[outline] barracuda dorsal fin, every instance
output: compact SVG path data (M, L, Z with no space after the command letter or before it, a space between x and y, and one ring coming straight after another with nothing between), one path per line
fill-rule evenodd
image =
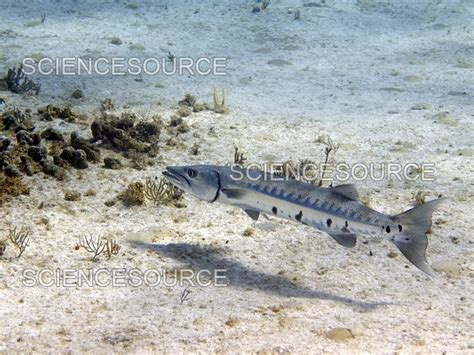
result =
M357 237L355 234L345 233L340 233L338 234L329 234L337 243L345 247L352 248L356 245Z
M257 221L259 217L260 213L258 211L247 209L244 210L247 215L254 220Z
M359 200L359 196L356 188L354 184L345 184L337 186L331 188L333 191L351 200L357 201Z

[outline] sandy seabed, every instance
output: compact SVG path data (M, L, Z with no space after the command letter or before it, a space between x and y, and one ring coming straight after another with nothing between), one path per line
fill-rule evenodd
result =
M31 193L2 204L0 212L0 234L6 236L11 225L30 229L30 245L19 259L10 247L0 261L0 352L178 352L417 353L468 353L473 351L473 228L474 170L473 158L474 6L468 1L415 2L327 1L323 6L305 6L303 1L275 1L262 13L251 14L252 2L142 2L137 8L120 3L67 5L63 3L38 10L38 5L0 5L0 72L18 64L24 57L141 57L158 56L227 57L226 77L151 76L37 77L43 86L38 97L0 92L7 104L0 106L3 112L13 107L37 109L51 103L61 105L69 103L88 118L72 124L59 120L38 123L38 127L54 126L66 134L77 130L84 138L91 138L90 125L99 112L100 101L111 97L117 112L137 112L143 115L160 114L166 123L186 93L194 94L200 102L211 102L213 84L226 87L229 113L222 115L206 110L183 118L192 129L178 136L179 145L170 148L162 140L158 156L144 169L133 169L133 162L105 149L101 155L119 157L125 164L121 170L104 169L103 164L91 164L87 170L70 170L62 182L41 173L22 178ZM450 198L434 215L427 257L439 274L431 279L410 265L387 240L361 237L355 249L344 249L325 234L305 226L273 218L255 222L235 208L203 202L185 194L185 208L155 206L148 201L144 206L103 205L135 181L159 176L166 165L232 162L234 145L246 153L248 163L305 159L324 160L323 147L317 142L320 135L329 135L340 147L335 160L348 163L432 163L435 167L435 181L364 180L356 183L361 195L378 211L393 215L411 207L415 195L422 190L429 200L443 195ZM99 287L54 285L50 287L25 287L25 269L38 270L204 270L224 270L227 287L174 285ZM74 250L79 239L90 234L113 238L122 246L118 255L93 261L84 250ZM80 201L65 201L64 194L71 189L82 193ZM83 99L70 98L76 88L84 91ZM41 13L47 14L44 23L35 25ZM195 144L199 145L199 155L189 153ZM300 10L301 19L294 20L294 11ZM117 36L123 44L110 43ZM191 291L183 301L183 291Z

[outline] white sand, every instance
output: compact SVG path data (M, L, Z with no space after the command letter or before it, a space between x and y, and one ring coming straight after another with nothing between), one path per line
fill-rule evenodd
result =
M263 351L284 352L448 353L473 352L473 330L473 150L473 4L467 1L444 1L436 5L421 1L412 6L400 1L362 8L348 2L327 1L328 7L303 7L301 1L274 1L264 13L250 14L253 2L170 2L166 5L141 5L138 10L126 9L123 4L81 5L71 12L62 3L47 11L45 24L35 27L24 26L42 12L32 6L12 7L0 4L0 72L19 63L23 57L38 53L47 56L165 56L168 49L177 56L228 56L227 77L143 77L143 82L133 81L134 77L42 77L42 93L34 98L0 92L10 105L35 108L50 103L72 102L75 110L91 114L107 96L120 108L157 112L168 118L185 92L195 94L199 101L211 101L213 83L226 86L231 112L225 116L203 111L185 119L194 128L183 137L184 149L162 149L155 165L140 172L128 167L119 171L106 170L98 164L82 172L72 170L67 179L60 182L39 174L23 180L31 187L31 195L19 197L0 209L0 233L5 236L11 224L31 229L31 244L22 257L16 260L11 249L0 261L0 352L214 351L219 352ZM210 205L185 195L186 209L148 206L128 208L118 204L110 208L103 205L133 181L159 175L166 165L201 163L225 164L232 160L233 144L244 150L250 162L309 158L321 162L324 150L315 141L323 133L342 145L336 159L350 163L415 162L436 163L436 181L363 181L356 184L375 209L392 215L410 207L413 192L428 191L430 199L442 195L451 199L436 212L428 252L430 263L451 262L451 275L443 273L431 280L400 256L393 260L386 255L397 248L385 241L376 240L347 251L320 231L277 219L254 222L241 211L223 205ZM22 273L25 268L102 268L225 269L229 287L193 287L188 301L179 302L184 287L24 287ZM92 262L86 252L73 250L78 238L91 233L114 237L122 246L119 256ZM98 194L73 203L64 200L64 191L74 189L83 193L92 187ZM328 339L325 332L338 327L350 328L355 338L339 341ZM448 111L456 124L437 123L432 115ZM84 100L72 100L69 95L79 87L85 92ZM201 154L193 157L188 151L195 142L201 144ZM282 68L267 63L276 58L292 62ZM287 8L300 8L301 20L295 21ZM246 238L242 233L248 227L256 228L256 235ZM129 50L129 44L143 44L144 51ZM109 43L114 35L124 42L120 47ZM424 110L410 109L421 102L429 106ZM90 134L83 124L82 134ZM217 135L207 133L212 126Z

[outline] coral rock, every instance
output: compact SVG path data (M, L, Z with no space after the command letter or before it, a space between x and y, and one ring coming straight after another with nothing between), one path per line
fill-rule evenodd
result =
M20 175L20 173L17 168L14 164L9 164L5 167L4 172L7 177L19 177Z
M47 128L46 130L42 132L41 137L47 140L56 141L64 141L64 138L62 134L57 130L53 128Z
M72 147L66 147L62 152L60 156L61 158L67 162L72 166L77 169L86 169L88 166L86 155L86 153L82 150L76 150Z
M42 167L45 174L55 177L58 177L60 174L60 168L53 163L53 162L48 159L45 159L41 160L40 164Z
M34 161L39 162L47 157L47 148L44 146L32 146L28 148L28 156L30 156Z
M105 168L110 169L117 170L121 168L122 167L122 163L118 159L110 157L106 157L105 159L104 157L104 164Z

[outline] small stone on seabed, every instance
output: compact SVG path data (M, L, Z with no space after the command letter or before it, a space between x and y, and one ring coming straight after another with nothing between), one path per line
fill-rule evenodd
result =
M457 120L450 115L449 112L440 112L432 116L436 123L442 124L448 126L456 126L458 122L457 121Z
M396 258L398 257L398 253L394 252L395 251L391 251L387 254L389 258Z
M474 148L464 148L466 149L461 149L457 151L457 155L470 157L474 157Z
M459 277L463 271L464 269L462 265L462 261L461 260L451 259L446 259L435 262L431 265L433 270L437 272L443 272L452 277Z
M426 110L431 108L431 105L426 103L418 103L414 105L411 108L411 110Z
M83 91L79 89L75 90L72 94L71 97L75 99L80 99L84 97Z
M418 339L415 341L415 345L418 346L424 346L426 345L426 341L423 339Z
M351 330L352 329L344 328L335 328L325 333L326 337L327 338L334 341L343 341L345 340L354 338L354 336Z
M75 191L67 191L65 194L65 200L68 201L76 201L80 200L81 196L81 194L79 192Z
M117 45L121 45L123 43L121 39L117 37L113 37L110 42L112 44Z
M256 232L255 229L251 228L248 228L244 230L243 235L244 236L249 237L254 236Z

